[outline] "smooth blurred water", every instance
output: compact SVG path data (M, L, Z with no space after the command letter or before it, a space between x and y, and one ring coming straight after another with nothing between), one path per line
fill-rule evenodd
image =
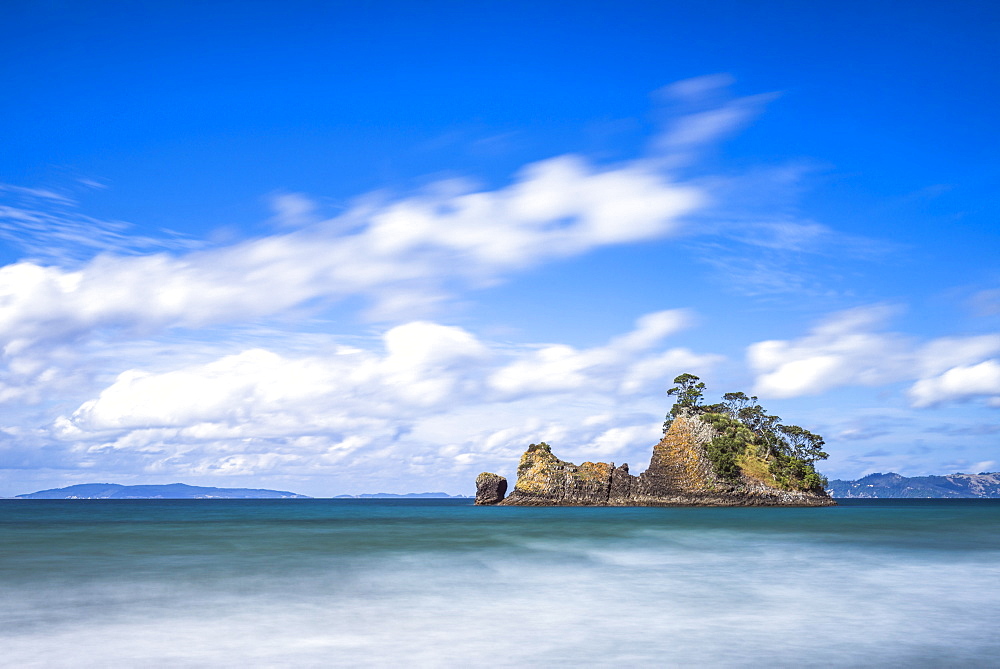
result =
M1000 500L849 500L834 508L806 509L604 508L531 508L475 507L463 500L7 500L0 504L0 667L306 667L631 666L1000 667Z

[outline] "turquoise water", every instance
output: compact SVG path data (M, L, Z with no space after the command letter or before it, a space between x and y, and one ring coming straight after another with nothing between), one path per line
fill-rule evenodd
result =
M14 667L298 667L638 666L997 667L1000 659L1000 500L850 500L838 507L818 509L481 508L462 500L33 500L0 502L0 665Z

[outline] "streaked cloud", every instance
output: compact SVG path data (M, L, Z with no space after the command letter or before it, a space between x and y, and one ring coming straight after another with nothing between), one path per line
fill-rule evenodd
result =
M977 364L967 365L957 365L938 375L920 380L909 389L909 396L915 407L922 407L930 406L946 402L966 400L977 397L987 397L990 404L1000 408L1000 360L990 359Z
M136 234L134 226L124 221L109 220L87 215L81 211L74 195L41 188L30 188L0 183L0 240L20 249L24 256L36 263L71 265L86 261L98 254L132 255L159 251L191 249L201 245L195 240L169 230L161 230L158 236ZM88 188L103 188L96 182L78 179L78 183Z
M105 327L149 331L176 326L200 327L273 315L315 300L334 300L357 295L370 298L374 318L391 318L422 313L448 294L449 286L479 286L544 262L582 254L599 247L664 237L678 230L681 218L701 205L702 195L695 187L679 184L640 162L600 169L577 156L564 156L525 167L513 184L495 191L463 191L455 193L437 189L392 202L360 204L341 216L291 231L220 248L178 255L160 254L131 257L101 255L76 271L26 261L0 268L0 339L10 352L43 340L63 340ZM301 218L310 208L300 196L280 199L281 216Z
M820 323L807 336L794 340L775 340L756 343L747 348L748 364L757 375L754 391L762 396L784 398L821 393L842 386L880 386L902 381L915 381L907 392L914 407L925 407L944 402L982 397L995 404L1000 391L1000 364L990 357L1000 353L1000 334L939 338L924 342L896 333L884 331L884 327L895 311L892 307L878 305L847 310L832 315Z

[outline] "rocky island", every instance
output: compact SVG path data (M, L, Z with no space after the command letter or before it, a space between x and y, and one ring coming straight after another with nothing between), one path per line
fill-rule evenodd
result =
M578 465L558 459L547 443L530 444L520 459L514 490L506 498L507 478L486 471L477 477L476 505L551 506L828 506L836 504L824 489L825 480L816 471L813 463L828 456L821 450L823 439L797 426L781 426L779 417L767 415L755 398L741 393L726 393L721 404L705 405L701 402L705 386L696 376L685 374L677 377L668 394L678 397L664 425L664 437L654 446L649 468L637 476L630 474L627 464L585 462Z

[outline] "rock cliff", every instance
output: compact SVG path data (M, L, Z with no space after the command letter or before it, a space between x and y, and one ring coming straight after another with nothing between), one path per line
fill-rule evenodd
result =
M578 466L557 458L547 443L531 444L522 456L517 471L517 481L511 494L505 498L496 494L501 479L506 489L506 479L495 474L483 473L477 479L477 504L492 504L526 506L825 506L836 504L823 490L807 491L782 488L768 472L766 464L750 456L743 456L738 476L724 479L717 474L704 449L718 434L712 426L695 414L681 413L673 422L661 441L654 447L649 468L638 476L630 475L627 464L585 462Z

